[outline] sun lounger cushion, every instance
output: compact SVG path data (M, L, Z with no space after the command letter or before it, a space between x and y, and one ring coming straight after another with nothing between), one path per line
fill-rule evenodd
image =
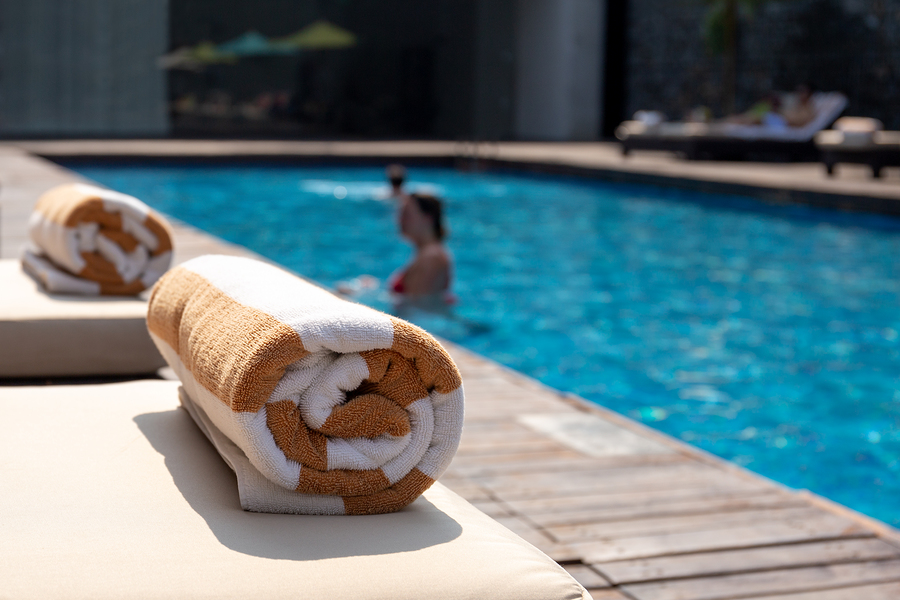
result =
M93 297L47 294L25 273L18 260L1 260L0 265L0 377L52 377L151 373L166 364L152 342L146 328L146 302L136 298Z
M152 285L169 267L172 257L172 233L165 219L136 198L94 186L75 183L58 186L44 193L38 200L29 221L29 245L22 257L23 264L50 292L95 295L136 295Z
M27 599L234 598L392 600L433 598L441 600L478 599L542 600L590 598L580 585L545 555L438 483L400 512L382 515L350 516L312 516L252 513L241 510L233 473L178 404L178 382L153 380L113 384L74 386L6 387L0 394L0 479L4 493L0 494L0 588L4 597Z

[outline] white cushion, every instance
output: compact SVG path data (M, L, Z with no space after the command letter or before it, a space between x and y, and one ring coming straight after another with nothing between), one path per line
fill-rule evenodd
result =
M0 482L0 579L3 596L20 599L89 598L253 598L443 599L588 599L583 588L548 557L438 483L406 509L393 514L370 516L303 516L252 513L241 511L234 475L178 403L177 382L152 380L117 384L2 388L0 395Z
M149 337L146 325L147 301L136 298L77 296L45 293L22 269L18 260L0 260L0 377L53 377L87 375L109 375L151 373L166 364Z

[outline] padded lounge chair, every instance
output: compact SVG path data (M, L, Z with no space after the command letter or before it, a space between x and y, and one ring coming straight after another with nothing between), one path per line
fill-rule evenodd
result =
M834 167L840 163L864 164L870 167L874 178L880 178L883 167L892 166L900 166L900 131L883 131L883 123L874 119L854 117L845 117L836 122L834 130L821 131L815 138L815 142L820 152L822 161L829 176L834 175Z
M700 123L666 122L650 126L638 121L625 121L616 129L616 136L621 143L623 155L627 155L634 150L663 150L677 152L691 159L759 159L818 160L818 153L814 141L815 134L833 124L848 104L845 95L835 92L816 92L812 99L816 109L816 117L803 127L776 128L725 123Z
M229 598L394 600L445 599L573 600L591 598L584 588L551 559L438 483L399 513L369 516L310 516L252 513L241 510L235 476L187 413L179 408L178 381L149 380L114 384L1 388L0 479L4 485L0 500L0 587L5 598L29 599Z
M132 375L152 373L166 364L149 337L146 325L147 302L137 298L115 297L93 297L45 293L35 280L24 273L19 260L0 260L0 378Z

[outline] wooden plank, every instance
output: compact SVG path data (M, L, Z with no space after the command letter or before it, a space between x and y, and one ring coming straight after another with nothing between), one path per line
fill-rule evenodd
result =
M489 376L486 372L483 377L479 378L475 385L464 385L467 398L477 398L511 400L519 398L528 400L551 401L558 401L558 396L545 390L524 385L519 381L513 380L497 375Z
M495 501L476 500L469 502L474 506L489 516L496 518L506 516L514 516L514 514L504 503Z
M595 504L586 506L580 510L569 510L564 508L553 512L536 514L532 511L525 510L520 512L528 515L533 522L546 528L557 526L575 525L604 522L705 514L753 509L798 506L808 506L804 499L791 494L767 491L755 495L741 494L716 497L704 493L686 501L667 500L664 495L661 501L658 493L654 501L648 501L643 494L635 494L635 502L631 505L622 505L610 507ZM692 490L677 490L681 492Z
M590 456L600 457L630 455L663 454L671 454L676 452L672 445L666 444L613 422L593 413L576 412L564 413L554 411L549 413L523 413L516 419L535 431L543 434L565 446L569 447Z
M588 591L594 600L633 600L615 589L594 589L588 588Z
M534 493L541 491L556 491L556 495L565 495L582 491L621 490L632 488L636 491L658 489L678 489L686 487L688 483L709 485L726 481L737 482L741 480L712 470L698 469L685 469L683 464L667 465L668 469L658 469L656 465L631 469L596 469L590 472L567 473L538 472L496 477L476 477L485 486L494 489L503 489L516 494L544 495Z
M857 537L875 537L870 531L846 520L824 513L801 522L759 523L751 526L725 527L715 530L617 538L605 540L568 544L580 553L584 562L594 564L617 560L645 558L683 553L748 548L766 545L775 545L820 540Z
M565 520L559 523L553 520L558 514L564 518L567 513L573 513L623 509L663 507L670 503L710 501L732 501L742 499L750 500L759 496L785 496L790 494L766 488L760 489L741 481L737 486L727 483L723 485L694 487L675 490L659 490L655 491L596 493L549 498L525 499L509 499L508 502L514 509L535 519L546 520L547 524L566 524Z
M753 525L758 523L797 522L816 517L822 513L819 509L803 504L799 506L768 508L762 508L722 512L710 512L702 514L656 517L544 528L557 541L566 542L648 535L663 535L685 531L705 531L745 525Z
M585 484L602 484L613 481L624 481L662 479L674 479L688 477L701 478L717 481L725 479L735 479L732 475L707 466L693 462L685 462L672 465L651 465L635 467L599 467L589 471L572 475L554 471L520 474L501 475L482 478L486 484L509 487L520 486L529 488L542 487L554 488L559 485L578 487ZM485 458L488 461L500 462L513 457Z
M506 498L528 498L573 495L586 495L591 493L654 490L681 489L700 486L713 485L727 481L737 483L740 479L730 474L691 465L676 464L666 468L652 467L628 469L611 469L578 474L574 476L566 473L541 473L494 477L476 477L480 484Z
M465 464L456 465L471 476L489 477L516 474L543 472L576 472L591 471L606 468L677 464L689 462L690 459L678 454L668 454L666 455L633 455L618 457L595 458L580 456L576 459L571 459L563 463L554 459L536 459L531 461L525 460L512 462L490 463L482 463L462 460Z
M549 391L549 388L544 388L531 385L531 381L523 378L514 377L500 369L496 369L491 373L485 370L482 371L482 377L479 381L477 386L466 386L467 393L483 390L490 394L508 394L512 393L527 394L532 394L557 399L558 395Z
M900 560L887 560L761 572L757 573L698 578L623 586L622 590L640 600L717 600L729 598L792 593L877 583L900 582Z
M477 434L482 434L499 436L504 433L510 431L522 432L527 434L534 435L533 431L520 424L513 420L508 419L504 420L499 420L495 423L479 422L465 423L463 430L463 436Z
M450 477L446 475L440 479L442 484L470 502L477 501L493 501L494 499L488 492L478 485L467 480Z
M480 405L472 407L467 406L465 418L466 423L481 421L495 420L503 418L509 418L513 411L511 407L502 406ZM516 408L529 412L544 412L554 409L552 405L532 403L522 403Z
M759 596L754 596L752 600L897 600L900 596L900 582L859 586L854 586L794 594L783 594ZM593 600L599 600L596 595Z
M565 485L560 485L561 489L555 490L550 486L532 487L494 485L475 477L472 479L480 482L484 487L505 500L563 497L568 495L577 496L598 495L604 492L612 494L649 492L659 492L692 489L702 489L712 484L708 478L674 478L659 479L612 481L606 483L600 482L577 482Z
M467 426L463 431L461 439L461 445L513 444L540 439L547 439L531 431L510 427L501 429L499 428L489 428L486 430L470 430Z
M546 453L556 453L562 451L566 452L571 450L551 440L535 439L501 443L460 444L456 457L478 458L492 456L510 455L521 456L535 455L540 456Z
M573 564L569 565L562 565L567 572L586 589L592 589L609 588L610 584L603 576L589 566L581 564Z
M864 538L755 548L751 549L671 556L636 560L611 562L595 565L609 580L616 584L633 583L645 581L737 573L780 568L814 566L845 562L859 562L900 557L900 549L875 538Z
M488 379L492 380L498 378L498 370L494 364L490 363L478 363L470 361L461 361L453 359L459 369L465 384L469 388L470 379L474 385L480 383L474 380Z
M510 408L514 407L518 408L517 412L521 414L528 411L520 407L527 405L538 405L547 406L556 405L557 409L564 412L580 412L572 406L560 403L558 397L535 390L504 382L495 383L483 381L476 387L470 386L466 387L466 397L470 405L474 408L490 404L506 405Z
M500 409L512 414L523 414L533 412L542 412L548 408L555 412L581 414L576 408L560 403L555 397L527 391L497 388L496 390L482 389L473 390L467 387L466 392L466 418L473 412L471 411Z
M567 460L584 461L584 456L572 450L564 448L529 452L514 452L489 455L472 455L458 454L452 459L456 466L460 468L471 465L493 465L509 463L520 463L532 461L559 461L561 465Z

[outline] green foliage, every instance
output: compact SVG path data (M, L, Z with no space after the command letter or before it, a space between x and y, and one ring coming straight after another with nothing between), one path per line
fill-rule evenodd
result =
M700 0L700 2L708 7L704 21L703 34L709 52L716 55L734 52L735 34L737 19L741 17L751 18L762 5L774 0Z

